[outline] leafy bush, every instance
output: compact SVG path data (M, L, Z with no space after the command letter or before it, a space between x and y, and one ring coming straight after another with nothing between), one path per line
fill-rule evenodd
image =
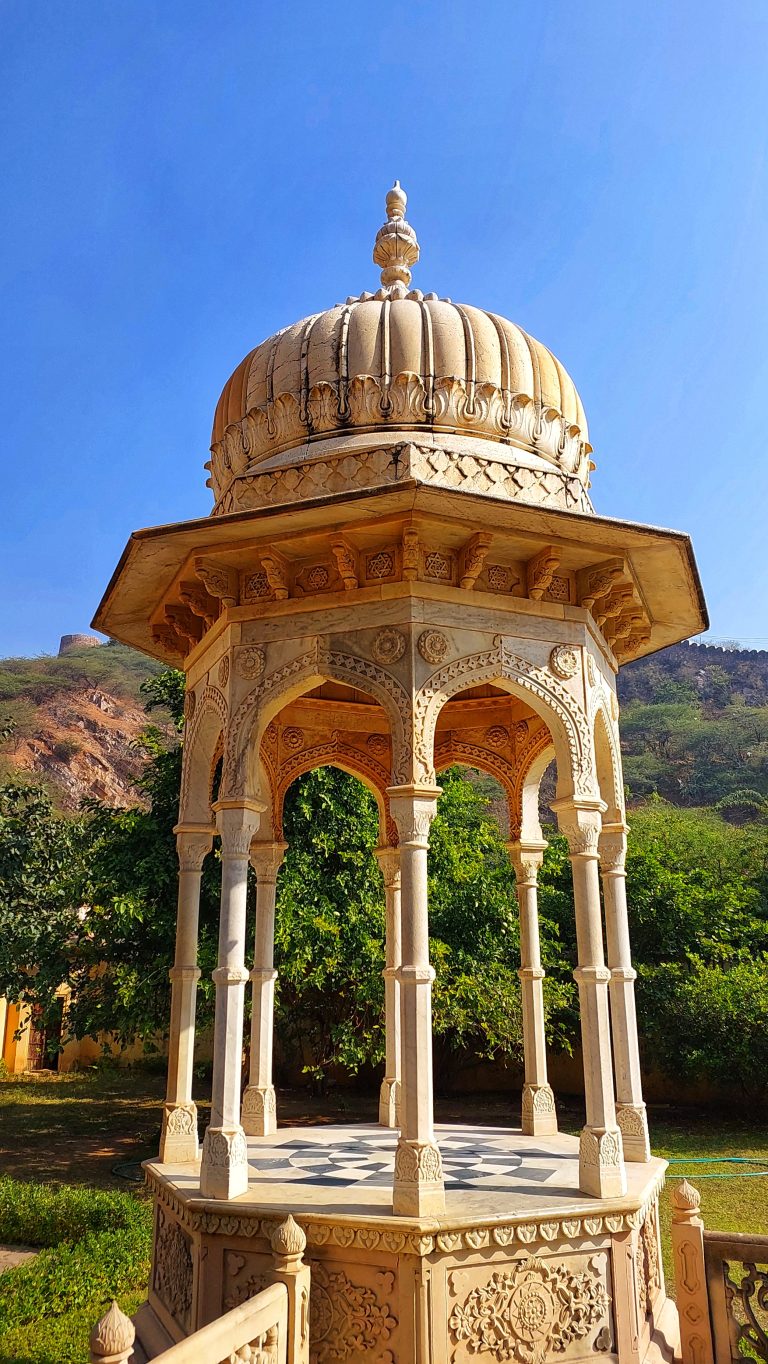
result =
M34 1185L3 1178L0 1182L0 1240L44 1247L34 1260L0 1275L0 1358L8 1361L23 1360L27 1364L80 1364L87 1356L87 1339L91 1326L114 1296L129 1310L134 1310L145 1291L151 1246L151 1207L128 1194L99 1192L86 1189Z

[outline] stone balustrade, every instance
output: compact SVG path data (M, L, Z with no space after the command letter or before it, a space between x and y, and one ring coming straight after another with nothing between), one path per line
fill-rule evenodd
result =
M685 1179L672 1193L672 1239L680 1329L682 1364L738 1364L745 1359L768 1359L768 1237L706 1230L700 1214L700 1193Z

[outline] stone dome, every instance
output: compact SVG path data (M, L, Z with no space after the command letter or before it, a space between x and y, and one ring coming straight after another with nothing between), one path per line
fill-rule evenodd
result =
M389 447L404 440L439 451L442 472L461 459L490 460L504 472L486 479L491 486L474 490L585 511L592 510L587 494L591 466L586 417L576 386L561 363L547 348L510 321L492 313L410 288L411 268L420 254L415 234L404 218L406 197L397 183L387 196L387 221L377 235L373 258L381 267L381 287L288 326L250 351L227 382L216 408L212 435L209 483L216 499L215 512L239 510L265 500L254 489L254 480L271 470L300 465L342 445L350 455L382 443ZM430 468L440 478L433 452Z

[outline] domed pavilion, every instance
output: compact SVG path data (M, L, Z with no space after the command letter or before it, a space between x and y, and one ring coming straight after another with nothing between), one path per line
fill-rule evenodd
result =
M598 516L591 503L592 450L580 395L563 365L546 347L504 317L411 287L420 248L397 183L373 248L381 286L285 328L252 349L226 383L216 408L208 467L214 505L210 517L133 533L94 620L95 627L186 673L186 719L178 828L179 888L167 1090L159 1158L146 1169L157 1207L153 1274L138 1330L148 1357L246 1299L269 1279L270 1237L290 1212L306 1235L311 1276L306 1357L321 1364L468 1364L469 1360L652 1359L672 1348L675 1312L663 1289L656 1202L666 1166L651 1156L640 1072L624 871L626 831L615 677L620 665L701 631L707 618L690 542L684 534ZM386 1057L377 1126L282 1127L273 1086L273 932L285 793L298 776L326 764L354 774L374 793L380 816L379 858L386 895ZM491 773L506 794L517 883L525 1058L522 1094L509 1094L509 1128L434 1127L427 854L442 770L457 762ZM573 872L586 1120L579 1138L561 1134L548 1074L537 909L537 875L546 846L539 819L539 782L553 759L557 770L556 818L569 846ZM219 837L222 875L211 1116L200 1150L193 1078L200 868ZM251 990L250 1075L241 1086L246 989ZM248 924L246 887L249 862L257 876L255 924Z

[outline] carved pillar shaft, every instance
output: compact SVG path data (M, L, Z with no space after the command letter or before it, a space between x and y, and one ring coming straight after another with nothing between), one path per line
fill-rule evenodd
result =
M568 840L573 879L578 965L574 973L579 993L586 1107L586 1123L581 1133L579 1166L581 1191L599 1197L617 1197L627 1192L621 1137L616 1118L613 1085L613 1071L609 1016L608 983L610 976L604 961L598 863L599 810L603 807L597 802L557 801L555 805L560 829Z
M176 830L179 867L176 937L174 964L169 973L171 981L171 1010L166 1101L164 1105L160 1146L160 1160L171 1163L194 1163L198 1158L197 1113L192 1097L192 1083L195 1037L196 990L200 972L197 965L199 905L203 860L212 847L212 830L205 828L179 825Z
M276 1104L272 1073L275 981L277 974L273 968L274 954L274 925L277 877L287 845L280 843L253 845L250 859L257 876L256 917L253 969L250 974L252 985L252 1000L249 1079L243 1098L241 1119L246 1135L267 1135L276 1131Z
M626 830L624 825L604 825L599 843L606 929L607 960L610 971L610 1001L616 1088L616 1111L618 1124L622 1132L625 1159L646 1162L651 1156L645 1105L643 1101L634 989L636 972L632 969L626 893Z
M402 1065L401 1086L401 1129L395 1160L394 1210L397 1215L420 1215L444 1210L445 1204L441 1156L434 1135L432 1065L431 991L434 972L429 963L427 887L427 856L429 829L435 814L439 788L409 786L390 789L391 810L400 834L402 964L399 969Z
M548 1083L543 988L544 971L541 966L538 911L538 875L546 844L541 842L521 842L508 845L515 868L520 925L520 971L523 1020L524 1066L525 1075L522 1102L522 1132L528 1135L547 1135L558 1131L553 1091Z
M244 1132L240 1124L240 1095L243 1040L244 991L248 974L244 966L247 881L250 843L258 827L259 814L251 805L219 802L216 807L218 827L222 843L222 876L218 963L213 975L216 989L211 1119L204 1139L201 1172L201 1192L204 1197L233 1198L246 1191L248 1183L247 1151Z
M398 1128L400 1119L401 1039L399 970L401 963L401 882L399 849L386 848L376 851L376 857L383 874L386 906L386 964L383 973L385 985L385 1075L381 1085L379 1104L379 1124L391 1128Z

